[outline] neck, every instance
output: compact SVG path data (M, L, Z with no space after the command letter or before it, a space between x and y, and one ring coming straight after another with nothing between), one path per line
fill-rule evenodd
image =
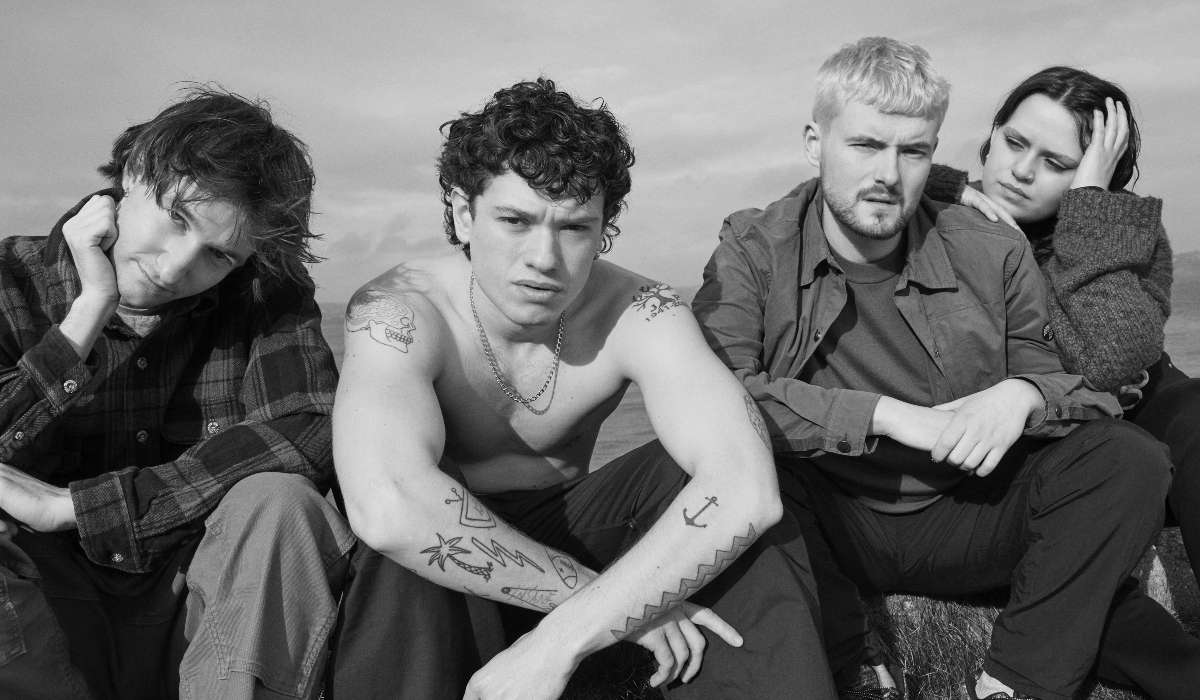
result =
M834 215L828 203L824 203L822 217L823 229L828 245L841 256L851 262L864 264L875 263L890 256L904 240L903 229L900 233L885 239L875 239L862 236L846 228Z

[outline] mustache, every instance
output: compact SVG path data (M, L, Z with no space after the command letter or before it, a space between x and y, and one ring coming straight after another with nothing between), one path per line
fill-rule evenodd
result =
M902 191L879 184L859 190L856 196L857 200L863 200L869 198L875 198L895 200L898 203L903 204L905 198Z

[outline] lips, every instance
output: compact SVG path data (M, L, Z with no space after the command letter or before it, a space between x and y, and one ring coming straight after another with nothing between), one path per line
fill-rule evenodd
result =
M1009 192L1014 196L1023 199L1028 199L1029 197L1019 188L1015 186L1004 183L999 183L1001 187Z

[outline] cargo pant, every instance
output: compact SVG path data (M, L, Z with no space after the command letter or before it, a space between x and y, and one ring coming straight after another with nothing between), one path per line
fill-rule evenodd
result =
M12 539L0 538L0 698L7 700L134 700L158 698L314 698L319 694L329 635L337 616L337 601L354 537L345 521L305 478L294 475L267 473L248 476L232 488L206 520L203 534L176 551L165 564L149 574L130 574L92 563L74 537L31 532L23 527Z

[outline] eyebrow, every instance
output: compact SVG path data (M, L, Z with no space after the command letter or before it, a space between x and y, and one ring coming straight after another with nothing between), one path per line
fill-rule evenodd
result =
M496 214L505 215L525 220L531 220L537 217L534 213L522 210L518 208L504 205L494 205L491 210ZM600 221L600 217L593 215L583 214L585 215L568 215L565 223L576 224L592 224Z
M1050 158L1061 161L1065 166L1073 168L1078 166L1079 162L1068 156L1046 149L1042 149L1041 153ZM1004 129L1008 132L1008 135L1017 138L1024 144L1028 145L1029 141L1023 134L1013 127L1005 125Z
M874 146L887 148L890 144L872 136L862 135L854 135L847 137L847 141L863 143ZM923 141L915 141L911 142L904 142L896 144L898 148L906 148L917 147L932 151L934 146L931 142Z

